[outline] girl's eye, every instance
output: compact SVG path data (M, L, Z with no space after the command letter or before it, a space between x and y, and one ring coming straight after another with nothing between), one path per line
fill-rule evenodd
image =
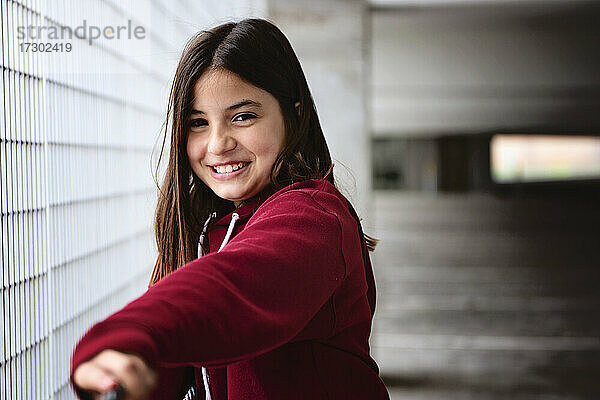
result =
M243 122L252 119L256 118L256 115L248 113L242 113L244 114L239 114L234 117L233 121Z
M194 119L190 121L190 127L199 127L207 125L207 121L205 119L197 118L199 119Z

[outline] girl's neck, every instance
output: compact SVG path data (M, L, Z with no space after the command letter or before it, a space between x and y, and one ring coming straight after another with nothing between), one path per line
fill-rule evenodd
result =
M272 187L273 186L269 185L266 187L260 192L254 196L248 199L239 201L234 201L233 203L235 208L237 209L247 204L252 202L257 201L261 202L265 200L272 194L275 192Z

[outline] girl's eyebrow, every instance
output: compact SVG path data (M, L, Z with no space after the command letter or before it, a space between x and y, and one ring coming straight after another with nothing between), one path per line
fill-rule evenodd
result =
M246 99L227 107L227 109L225 110L229 111L234 110L240 108L244 106L249 106L259 108L263 105L259 102L247 99ZM200 110L192 109L190 114L205 114L204 112Z

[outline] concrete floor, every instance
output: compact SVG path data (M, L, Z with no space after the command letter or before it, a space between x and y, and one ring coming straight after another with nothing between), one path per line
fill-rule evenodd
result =
M464 195L440 196L395 193L375 193L375 231L364 228L381 240L373 259L378 290L378 303L372 338L372 351L394 400L472 399L483 400L600 399L600 290L597 267L599 263L592 237L598 238L598 212L589 213L585 202L575 207L544 203L498 201L486 196L471 197ZM546 212L553 217L548 223Z

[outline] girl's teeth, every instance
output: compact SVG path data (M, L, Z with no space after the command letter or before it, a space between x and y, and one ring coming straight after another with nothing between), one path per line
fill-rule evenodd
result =
M223 166L218 166L214 167L217 172L220 173L229 173L237 170L243 167L245 163L241 162L240 163L231 165Z

